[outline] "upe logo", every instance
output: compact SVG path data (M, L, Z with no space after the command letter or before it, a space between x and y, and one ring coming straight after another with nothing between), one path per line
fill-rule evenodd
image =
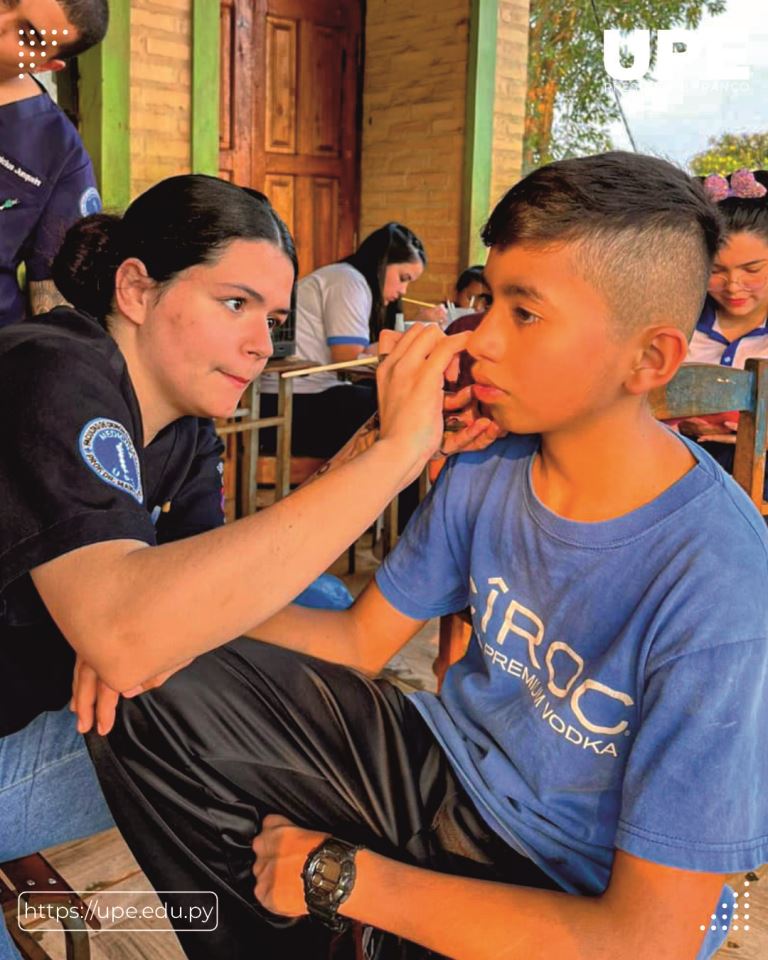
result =
M657 79L679 78L683 77L713 80L727 80L740 81L749 80L750 69L747 63L747 49L743 37L720 34L716 44L707 43L693 30L677 28L657 30L657 55L653 75ZM612 79L623 81L641 80L650 70L652 31L648 29L625 32L615 29L603 30L603 59L605 70ZM631 55L633 59L631 65L623 65L621 61L622 51Z

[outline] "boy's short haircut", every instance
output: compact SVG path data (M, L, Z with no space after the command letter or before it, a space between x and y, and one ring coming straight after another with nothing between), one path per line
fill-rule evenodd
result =
M516 244L545 248L574 243L576 261L583 274L605 297L621 334L656 322L672 323L690 336L702 308L713 259L723 235L719 213L698 182L670 162L644 155L615 151L593 156L555 162L536 170L515 185L497 204L481 234L487 246L507 247Z
M59 0L62 9L70 22L77 30L77 38L70 43L60 44L56 56L61 59L67 59L75 56L94 46L103 40L107 31L109 19L108 0Z

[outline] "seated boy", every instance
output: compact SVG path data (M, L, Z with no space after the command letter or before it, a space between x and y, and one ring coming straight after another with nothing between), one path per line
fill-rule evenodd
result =
M19 0L0 4L0 326L22 319L27 312L33 315L47 311L63 301L51 278L50 264L68 228L79 218L102 209L91 163L76 128L31 74L49 70L54 72L64 68L65 60L102 41L107 29L107 0ZM20 263L25 263L29 296L26 305L16 275Z
M188 957L323 957L323 926L285 917L353 918L449 957L682 959L696 957L726 873L756 866L768 855L768 780L762 735L768 721L766 527L744 494L705 453L652 418L645 395L670 380L685 356L687 337L698 315L719 233L717 217L696 183L675 167L651 157L613 153L551 164L527 176L499 202L484 231L493 304L470 340L476 396L510 434L485 451L453 457L396 549L349 612L320 613L288 608L252 631L271 645L242 638L200 658L156 689L122 703L110 737L90 736L91 749L116 819L157 889L213 891L219 895L219 929L181 937ZM405 694L373 676L427 619L470 606L475 634L465 657L448 671L441 694Z

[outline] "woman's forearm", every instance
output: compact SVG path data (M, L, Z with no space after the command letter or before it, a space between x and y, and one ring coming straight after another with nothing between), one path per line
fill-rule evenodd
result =
M73 595L70 567L66 594L57 605L55 594L37 577L36 583L64 635L111 687L125 690L187 658L197 656L243 633L283 608L313 579L328 567L375 519L400 488L414 467L400 448L382 440L356 458L334 470L269 509L213 531L163 546L133 548L118 556L104 551L105 543L83 548L48 565L77 562L82 596Z

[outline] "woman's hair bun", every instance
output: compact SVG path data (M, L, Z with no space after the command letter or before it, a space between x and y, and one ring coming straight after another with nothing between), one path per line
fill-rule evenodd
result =
M112 214L98 213L84 218L74 224L68 231L52 265L52 277L59 291L73 306L90 314L102 321L110 311L114 295L116 270L125 257L122 239L123 223L121 218Z

